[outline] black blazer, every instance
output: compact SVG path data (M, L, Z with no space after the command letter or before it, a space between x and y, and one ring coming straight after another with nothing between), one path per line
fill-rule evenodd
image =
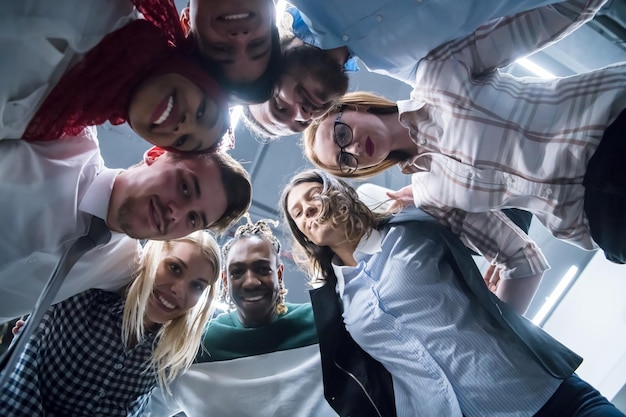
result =
M324 391L324 396L334 410L342 417L396 417L395 402L391 375L381 364L362 350L352 338L345 328L342 317L342 310L338 296L335 291L335 282L327 282L323 287L309 291L318 335L323 375Z

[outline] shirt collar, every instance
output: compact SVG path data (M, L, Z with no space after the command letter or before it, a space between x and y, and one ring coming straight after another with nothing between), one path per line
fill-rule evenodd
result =
M382 250L382 240L383 236L381 232L373 228L369 236L366 235L362 237L354 252L354 257L357 262L357 266L356 267L341 265L338 256L334 257L331 264L337 279L337 290L340 296L343 296L346 283L355 278L362 268L363 261L368 257Z
M291 5L286 8L286 11L293 17L292 30L295 36L307 44L323 49L316 35L311 31L310 26L305 19L305 18L297 8ZM347 72L356 72L360 70L355 56L349 51L349 56L344 66L344 70Z
M97 175L87 189L85 194L79 204L79 209L83 212L96 216L106 221L112 190L116 177L123 170L119 169L104 169Z

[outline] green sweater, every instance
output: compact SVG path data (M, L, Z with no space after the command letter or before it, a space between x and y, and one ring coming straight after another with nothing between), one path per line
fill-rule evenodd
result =
M298 304L286 303L288 310L286 314L276 316L272 322L266 326L255 328L244 328L239 320L236 310L222 314L207 323L202 340L202 346L196 358L197 363L229 360L302 347L317 344L318 340L313 317L313 313L310 303Z

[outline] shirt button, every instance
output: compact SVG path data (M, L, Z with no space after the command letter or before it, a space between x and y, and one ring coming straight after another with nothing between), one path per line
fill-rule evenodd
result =
M553 192L551 188L547 188L545 191L545 195L548 196L552 195Z
M347 42L349 40L349 36L347 35L343 35L342 38L342 40Z
M121 363L118 363L114 366L116 367L114 368L119 370L123 368L125 366Z
M335 396L332 396L331 399L331 401L335 401Z
M376 17L376 21L378 22L382 22L383 18L383 16L381 15L377 15Z
M420 140L419 138L419 143L420 145L424 145L426 144L426 140L422 138Z
M99 392L99 396L100 398L104 398L106 396L106 392L105 392L104 388L101 388Z

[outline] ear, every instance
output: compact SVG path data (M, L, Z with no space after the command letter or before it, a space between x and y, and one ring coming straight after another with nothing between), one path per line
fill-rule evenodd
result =
M279 264L277 270L278 283L282 283L283 279L284 264Z
M181 11L180 22L186 37L187 35L188 37L191 31L190 16L190 9L189 7L186 7Z
M157 146L153 146L153 147L147 150L144 154L144 162L149 166L153 164L156 160L167 152L166 150L162 148Z

